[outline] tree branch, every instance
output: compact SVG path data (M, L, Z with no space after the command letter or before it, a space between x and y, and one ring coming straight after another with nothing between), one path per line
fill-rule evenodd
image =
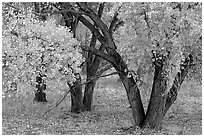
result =
M105 4L105 2L101 2L103 3L100 3L98 11L98 17L101 18Z
M96 74L99 75L101 75L106 71L114 67L109 63L106 64L104 64L103 67L98 70L97 70Z
M105 44L106 42L104 38L99 31L95 28L93 24L88 21L87 19L82 16L79 16L79 21L83 23L86 27L90 29L91 31L96 33L96 36L100 42Z
M88 54L87 63L87 69L93 68L91 67L94 65L96 64L93 62L93 55L90 51ZM95 47L96 46L97 36L96 37L97 33L96 32L92 32L92 36L90 44L90 47ZM101 17L103 12L104 6L104 2L102 3L100 3L98 11L98 15L100 19ZM94 24L94 28L96 26L95 22ZM91 69L90 71L92 71Z
M94 55L99 56L105 60L106 60L111 63L114 64L116 64L115 59L111 56L110 55L99 50L95 48L86 46L81 46L82 50L88 51L93 53L91 54L96 54Z
M115 13L111 22L110 26L109 27L109 31L111 35L112 35L115 30L116 30L116 26L119 27L119 25L124 23L125 22L121 21L119 22L121 23L118 23L119 21L118 17L119 13L118 12L122 6L121 4L120 6ZM123 23L122 23L122 22L123 22Z
M189 56L185 59L184 64L180 65L181 67L181 72L178 72L174 79L172 87L171 87L169 92L168 93L165 105L164 114L166 113L174 101L176 100L178 92L181 86L181 85L185 78L190 68L192 63L193 63L193 57L190 53Z
M100 29L102 32L106 41L106 44L110 47L114 49L118 49L117 48L114 42L113 43L113 38L111 36L109 32L109 30L107 26L95 13L95 12L92 11L85 3L81 3L77 2L77 4L83 11L87 13L87 17L88 15L96 24Z
M59 105L67 96L71 91L71 89L66 92L65 93L61 99L54 105L45 112L43 113L41 117L44 117L47 113L51 111L58 106L59 106ZM81 86L95 79L101 78L102 77L106 77L112 75L117 75L118 73L119 72L115 72L108 74L104 75L100 76L102 75L97 75L97 76L92 78L85 82L77 85L75 86L74 87L72 90L79 86Z

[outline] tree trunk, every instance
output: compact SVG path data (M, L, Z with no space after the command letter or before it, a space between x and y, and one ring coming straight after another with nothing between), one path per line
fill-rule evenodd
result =
M84 109L82 99L82 92L81 79L80 74L76 74L76 81L72 84L74 85L70 86L71 96L71 112L75 113L79 113L84 111Z
M182 84L184 80L187 75L192 63L193 63L193 57L190 53L189 55L185 60L183 64L181 66L181 72L178 72L173 82L173 84L168 93L168 94L165 105L164 116L168 110L172 104L173 104L177 97L179 89L180 89L181 85Z
M173 82L173 84L169 91L165 91L167 90L167 75L165 75L166 71L165 73L164 65L161 64L157 66L155 62L155 68L154 79L153 84L152 91L149 104L147 110L144 122L142 123L141 127L147 127L158 130L159 129L162 127L162 123L165 115L168 110L173 103L176 99L177 97L178 91L187 74L190 67L193 61L193 59L192 55L189 55L185 60L185 61L181 66L181 72L178 72Z
M96 73L99 67L101 60L101 58L97 56L96 56L89 52L88 54L88 58L86 59L87 65L86 63L87 69L86 67L87 75L87 82L85 86L84 97L83 101L84 107L86 111L91 111L93 99L93 95L94 89L97 79L91 80L91 81L89 80L95 77L96 77ZM90 47L94 47L96 46L97 38L97 34L94 32L92 32L92 39L91 37ZM101 18L103 11L104 7L104 3L101 3L99 7L98 12L97 14L99 18ZM102 43L99 49L99 50L103 51L105 49L103 44ZM94 25L95 27L95 22Z
M88 82L85 87L84 96L83 102L85 110L86 111L91 111L93 99L93 94L94 88L96 83L94 79L93 81Z
M36 89L34 101L39 102L48 102L46 99L46 93L43 92L46 90L46 83L44 82L42 77L44 77L42 75L38 75L36 78Z
M135 80L134 80L132 75L129 77L128 78L126 74L119 74L119 75L126 90L128 99L132 110L134 121L135 126L139 126L143 120L145 115L143 105L140 94L139 90L136 84Z
M93 96L94 88L96 84L96 82L101 75L106 71L110 69L111 67L112 69L112 65L111 65L103 60L104 61L100 61L101 60L99 56L98 58L97 55L94 59L93 63L93 67L87 68L87 82L85 86L84 97L83 102L85 110L86 111L91 111L91 107L93 102ZM100 66L99 64L101 62ZM96 78L97 76L98 78ZM104 67L101 67L102 66ZM94 80L91 80L92 79Z
M148 127L154 129L160 129L163 119L164 116L163 113L165 105L165 93L167 89L167 79L165 75L163 74L165 73L163 67L163 65L159 66L155 66L154 79L152 89L152 91L149 104L147 110L145 118L144 123L142 123L142 127Z
M99 66L100 62L100 60L97 62L92 61L93 57L92 55L88 57L89 61L87 59L87 76L86 80L87 82L85 86L84 95L83 102L85 111L91 111L92 104L93 100L93 95L94 89L96 82L97 79L91 80L92 79L95 77L96 77L96 72ZM94 58L98 58L100 57L96 57Z

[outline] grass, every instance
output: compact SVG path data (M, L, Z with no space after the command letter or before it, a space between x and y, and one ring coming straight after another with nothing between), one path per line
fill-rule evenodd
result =
M123 135L134 134L164 134L201 135L202 133L202 93L201 86L196 83L191 81L183 83L176 102L172 106L166 115L162 130L158 131L155 131L147 129L137 129L131 128L132 124L132 114L126 95L125 91L121 83L114 77L107 78L103 78L98 81L95 89L93 107L92 111L79 114L74 114L70 113L70 95L56 108L49 113L45 117L41 117L46 110L62 97L63 91L67 90L67 87L61 82L57 82L53 81L48 83L47 94L47 98L49 102L45 104L41 103L35 103L32 101L34 97L33 93L34 89L30 86L25 84L20 85L22 93L24 93L24 96L16 97L6 97L2 99L2 134L7 135L43 135L41 134L49 135L72 134L87 134L108 135L119 134ZM148 104L147 99L150 94L146 91L141 91L142 93L143 100L145 108Z

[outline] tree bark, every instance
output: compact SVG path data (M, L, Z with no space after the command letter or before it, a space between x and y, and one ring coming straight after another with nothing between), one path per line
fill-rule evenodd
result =
M164 77L165 70L163 69L163 65L159 66L155 66L154 78L151 95L149 104L147 110L146 114L145 119L141 126L144 127L148 127L154 129L160 129L163 119L163 113L165 105L165 93L167 89L167 79L165 75Z
M181 66L181 72L178 72L173 82L173 84L168 93L168 95L165 103L164 116L168 110L169 110L170 106L174 103L177 98L178 92L184 80L187 75L192 63L193 63L193 57L190 53L189 55L185 60L183 64Z
M38 75L37 77L36 75L36 89L34 101L39 102L48 102L46 98L46 93L43 92L46 90L46 84L43 80L43 76L42 75Z
M94 89L97 79L95 79L91 81L89 80L92 79L94 77L96 77L97 71L101 62L102 58L95 55L90 52L88 54L88 58L86 59L87 65L87 81L89 81L91 82L87 82L85 86L84 97L83 101L84 107L86 111L91 111L92 104L93 100L93 95ZM92 48L96 46L97 37L97 33L96 32L92 32L92 38L90 43L90 47L92 47ZM97 15L100 19L101 18L103 11L104 7L104 3L100 3L99 6ZM104 51L105 49L103 44L102 43L99 49L100 51ZM94 26L96 25L94 22ZM102 73L99 74L102 75Z
M93 100L93 95L94 89L96 82L95 80L88 82L85 87L84 96L83 102L85 111L91 111L92 106L93 102L92 104ZM88 78L87 80L89 80Z
M135 126L139 126L142 122L145 116L143 105L140 94L139 90L134 79L132 75L131 76L127 76L124 72L124 74L119 74L119 75L124 86L125 87L128 99L129 102L131 107L134 121Z
M162 127L163 120L166 113L175 100L176 100L178 92L182 83L187 75L189 69L193 61L193 58L191 54L184 60L186 61L182 64L181 65L181 72L178 72L173 82L173 84L169 91L165 91L167 90L167 78L165 74L166 73L163 64L157 65L159 63L155 63L155 67L154 79L153 84L152 91L149 104L147 110L144 122L141 125L141 127L147 127L158 130L159 129Z
M88 15L94 22L101 31L103 35L103 37L100 33L100 32L95 29L92 24L91 24L86 20L84 18L80 18L80 21L90 29L97 33L98 37L99 35L98 40L103 44L108 46L105 46L105 47L108 54L104 54L106 53L100 51L94 52L91 53L96 54L109 61L117 71L125 87L127 94L128 99L132 107L133 117L135 122L135 126L139 126L142 121L143 121L144 115L144 110L140 95L139 90L133 77L129 72L127 65L122 59L122 58L118 53L116 50L116 46L113 40L112 35L109 31L108 27L107 27L101 19L84 3L77 3L77 4L81 9L87 13L87 17ZM97 51L92 48L89 48L90 51Z
M79 113L84 111L84 108L82 98L83 98L82 93L81 79L80 74L75 74L76 76L76 81L72 84L74 85L70 86L71 98L71 112L75 113Z

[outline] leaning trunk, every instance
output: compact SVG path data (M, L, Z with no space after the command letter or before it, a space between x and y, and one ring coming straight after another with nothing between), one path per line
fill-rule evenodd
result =
M44 80L43 82L43 76L42 75L38 75L36 78L36 88L34 101L39 102L48 102L46 99L46 93L43 92L46 90L46 84Z
M120 77L122 81L127 93L127 97L128 99L132 110L134 121L135 126L139 126L143 120L145 115L143 106L139 90L136 84L135 80L134 80L132 75L129 77L126 76L128 75L124 75L120 74Z
M177 97L179 89L180 89L181 85L182 84L184 80L187 75L191 65L193 62L193 57L190 53L189 55L185 60L183 64L181 66L181 71L177 73L177 74L173 82L173 83L172 87L171 87L166 100L164 114L165 115L168 110L172 104L173 104Z
M82 92L81 79L80 74L77 74L76 77L76 81L72 84L74 85L70 86L71 96L71 112L75 113L79 113L84 111L84 109L82 99Z

